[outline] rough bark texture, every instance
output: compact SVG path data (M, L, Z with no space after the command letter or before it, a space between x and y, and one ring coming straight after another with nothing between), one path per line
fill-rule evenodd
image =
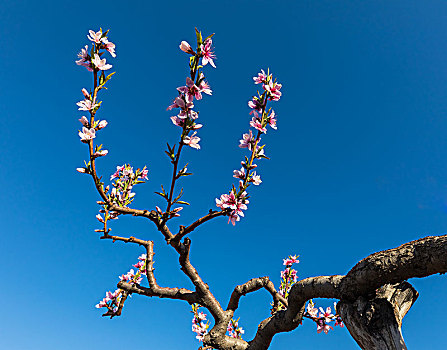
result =
M362 349L373 350L403 350L407 348L403 339L401 331L402 319L416 300L418 296L417 291L407 282L403 282L398 284L386 284L377 290L368 297L360 296L356 301L340 301L336 307L350 333L357 343Z
M278 333L290 331L298 327L301 323L303 316L305 304L311 298L334 298L352 304L362 298L369 301L369 296L376 292L378 288L387 284L400 283L410 278L417 277L425 277L437 273L444 274L447 270L447 235L443 236L432 236L406 243L396 248L386 250L372 254L359 262L344 276L339 275L331 276L322 276L304 279L298 282L292 287L288 299L288 307L286 311L279 312L261 322L255 337L246 349L255 350L264 350L268 349L274 336ZM399 332L402 318L410 307L409 303L402 302L398 324ZM395 295L392 303L399 303L398 293Z

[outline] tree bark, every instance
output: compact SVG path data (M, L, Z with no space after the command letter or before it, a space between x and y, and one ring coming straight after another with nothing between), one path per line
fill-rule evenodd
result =
M418 296L418 292L414 289L412 285L405 281L397 284L387 284L378 289L373 293L367 296L360 296L354 301L340 301L337 306L337 310L351 335L362 349L369 350L407 350L401 331L402 319L416 300Z

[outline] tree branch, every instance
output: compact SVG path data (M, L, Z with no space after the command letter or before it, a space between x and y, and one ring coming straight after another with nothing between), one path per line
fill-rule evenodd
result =
M174 299L183 300L189 303L196 303L200 300L196 292L191 291L183 288L162 288L157 292L149 288L144 287L137 284L130 284L126 282L120 281L117 286L119 288L129 293L129 294L134 293L150 297L154 297Z
M308 278L298 282L292 287L288 298L289 306L287 310L278 312L260 323L255 337L250 343L250 350L268 349L274 335L280 332L291 331L300 325L303 317L305 304L309 299L318 298L334 298L352 302L361 296L366 296L371 293L375 293L376 289L388 283L393 284L415 277L424 277L434 274L447 272L447 235L442 236L430 236L406 243L396 248L386 250L372 254L358 263L344 276L337 275Z
M114 236L106 234L102 236L101 235L100 239L110 239L114 242L117 241L121 241L127 243L135 243L143 246L147 246L148 242L140 239L138 239L132 236L128 238L126 237Z
M224 210L220 211L216 211L210 210L209 213L202 217L197 220L193 223L187 227L181 226L179 232L175 235L173 239L179 242L182 238L202 224L216 217L227 215L227 211Z
M200 295L200 300L199 304L207 308L217 322L225 317L224 312L220 304L214 296L210 291L208 285L202 280L197 271L190 262L189 257L191 240L189 238L185 238L183 243L172 241L170 243L173 247L179 254L179 262L182 270L188 277L194 285L196 289L196 292Z
M287 308L288 304L286 299L277 292L273 284L267 276L264 277L254 278L244 284L236 286L232 294L230 300L227 307L227 310L235 311L239 305L239 301L241 297L247 294L258 290L264 288L272 295L275 305L279 302L283 303Z

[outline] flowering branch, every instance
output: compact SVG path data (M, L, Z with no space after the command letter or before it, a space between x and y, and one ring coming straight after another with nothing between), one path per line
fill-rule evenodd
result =
M261 181L260 175L256 174L256 171L252 172L257 166L254 162L255 159L267 158L264 153L264 146L259 146L260 139L261 134L267 132L267 123L274 129L277 129L276 124L276 117L275 113L272 109L266 110L268 101L278 101L281 96L280 90L282 85L273 80L272 75L261 70L257 77L254 77L255 84L262 84L264 92L255 96L248 102L248 106L253 110L249 113L253 115L249 125L258 131L256 137L254 137L251 129L248 133L243 135L243 139L240 140L239 148L247 148L251 153L250 158L245 157L245 161L241 161L242 169L233 171L233 177L239 179L239 185L238 190L233 186L229 194L222 194L220 199L216 199L216 206L228 212L224 213L229 216L229 220L233 225L245 215L242 210L246 210L249 196L246 191L252 182L255 185L260 185Z
M83 116L79 119L83 127L78 134L82 142L89 146L89 161L77 171L90 175L101 198L98 203L101 207L100 212L96 217L103 227L94 231L102 233L101 239L137 244L145 247L147 253L140 256L133 269L122 275L115 291L109 292L95 307L107 309L104 315L112 317L121 315L127 296L133 293L147 296L183 300L193 305L193 330L203 343L203 349L239 350L266 350L275 334L296 329L305 317L317 323L317 331L326 333L331 329L330 322L342 326L341 317L347 318L346 326L359 344L368 337L357 336L356 332L369 332L368 327L354 327L351 320L361 320L363 316L356 314L356 305L367 306L386 293L388 303L401 303L395 309L398 314L398 331L403 317L417 297L417 291L399 282L412 277L423 277L433 274L447 272L447 236L425 238L405 244L400 247L373 254L355 265L346 275L322 276L309 278L299 281L292 265L298 262L297 256L290 256L284 260L285 270L281 272L281 284L278 292L268 277L255 278L234 288L225 311L190 261L191 239L186 236L207 221L220 216L228 216L233 225L243 216L249 202L248 189L251 184L258 185L263 181L254 169L258 166L255 161L266 157L264 153L265 145L260 146L261 134L267 133L267 126L276 129L276 114L268 105L268 101L278 101L281 96L281 86L269 73L262 70L254 79L255 84L261 84L263 91L248 102L252 117L249 125L254 129L243 135L239 147L249 149L250 155L241 162L243 168L232 171L239 184L215 201L219 211L212 210L188 226L180 225L178 232L174 235L166 224L169 220L180 215L181 205L189 205L182 200L183 189L175 196L176 181L182 177L191 175L187 170L187 164L179 170L181 152L185 145L200 150L198 131L203 125L195 123L199 114L193 110L193 101L202 99L202 93L210 95L212 92L201 69L208 63L215 68L211 35L203 40L200 32L196 30L197 46L195 50L184 40L180 45L180 49L190 55L190 73L185 86L177 87L178 95L168 110L178 109L178 115L170 117L173 124L181 128L179 144L171 147L168 143L167 154L174 166L169 191L156 192L167 201L165 213L157 206L154 211L129 208L134 198L133 187L147 180L148 171L146 167L134 170L129 164L119 165L111 178L111 185L105 186L96 169L96 160L107 155L108 151L93 143L99 132L108 125L107 120L96 120L96 114L101 105L98 94L114 74L105 75L105 71L113 68L102 56L107 53L116 58L115 45L108 40L107 33L100 30L96 32L90 30L88 38L92 43L91 50L86 45L79 54L77 64L86 68L93 76L93 91L82 90L85 99L77 103L79 110L88 112L90 117ZM154 255L153 242L133 237L123 237L110 234L109 220L116 220L120 214L144 217L154 223L169 245L177 252L181 269L193 284L194 289L159 287L154 274ZM261 322L253 341L242 340L243 329L233 317L242 296L264 287L272 296L273 303L270 317ZM335 309L340 312L333 314L331 308L315 308L313 298L335 298L341 301ZM206 315L198 310L199 306L206 308L214 319L213 328L206 320ZM149 288L140 285L145 275L148 280ZM406 296L403 300L400 296L403 290Z
M213 59L216 56L211 52L212 38L213 34L203 40L201 32L196 29L197 43L197 54L185 40L180 45L181 50L191 55L189 64L190 68L190 77L186 77L186 85L177 88L179 95L168 108L168 111L179 107L178 115L171 117L171 121L176 125L182 128L177 150L168 144L168 149L165 153L169 156L173 165L173 172L169 192L169 196L164 190L162 186L162 193L156 192L167 200L167 205L166 212L161 214L163 224L176 215L170 215L172 206L176 204L190 204L180 199L183 193L183 188L180 192L178 196L174 198L174 190L176 182L180 177L191 175L187 170L186 165L178 172L178 166L182 149L185 144L193 148L200 149L199 142L200 138L196 136L196 130L200 129L203 125L194 123L198 117L198 113L193 110L194 105L193 103L194 99L202 100L202 93L211 95L212 91L205 79L202 68L208 63L215 67ZM199 58L202 58L202 66L199 65ZM174 209L178 212L182 207ZM189 134L194 131L192 135Z

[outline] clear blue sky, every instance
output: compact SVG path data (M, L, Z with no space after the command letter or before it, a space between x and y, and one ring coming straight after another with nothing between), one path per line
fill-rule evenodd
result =
M232 170L238 168L244 152L237 147L242 133L247 131L249 120L247 102L256 91L251 78L262 68L269 67L283 84L283 98L276 105L278 132L270 130L264 138L268 159L258 167L264 183L251 191L252 198L245 218L233 228L222 217L194 232L191 260L224 305L235 285L266 274L278 283L282 260L288 254L300 254L299 277L346 273L356 262L371 253L427 235L440 235L447 231L447 5L446 1L198 1L128 1L4 1L0 7L0 122L2 223L0 265L2 270L0 349L121 349L131 343L146 349L196 349L199 345L191 331L191 312L186 303L133 296L127 303L123 316L109 321L94 306L108 289L114 289L120 274L127 272L142 251L138 247L102 241L95 232L98 197L89 178L74 171L88 155L77 134L80 116L75 103L83 98L80 90L92 83L89 73L74 62L89 29L110 28L110 40L117 44L117 58L110 61L117 72L104 95L99 117L110 122L98 139L111 153L99 162L99 171L107 177L118 166L128 161L137 167L148 165L150 182L137 188L136 207L152 208L162 202L152 193L167 182L172 168L163 152L166 142L177 142L178 134L166 109L188 72L186 55L177 48L181 40L194 41L194 26L214 35L217 69L207 68L207 77L215 93L198 104L204 129L200 130L202 150L187 149L183 156L194 176L184 180L185 198L192 204L175 224L187 224L214 206L214 198L227 191L233 182ZM421 296L404 320L403 334L410 349L446 349L444 311L446 307L446 276L436 276L412 281ZM178 268L177 257L148 222L132 218L119 218L113 232L155 240L157 277L160 285L191 287ZM317 335L314 324L307 322L292 333L275 336L271 349L357 349L345 328L327 335ZM238 316L249 340L255 333L258 322L268 316L270 297L261 291L244 298ZM331 305L331 301L319 300L318 305Z

